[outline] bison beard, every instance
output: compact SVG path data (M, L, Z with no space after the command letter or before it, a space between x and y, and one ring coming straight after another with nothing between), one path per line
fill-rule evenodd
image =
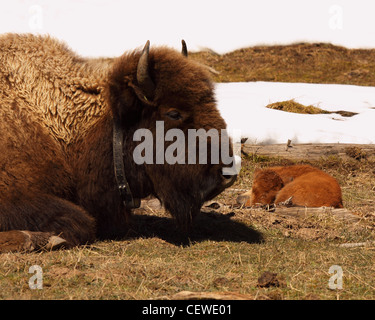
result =
M220 171L216 175L209 172L204 171L208 169L203 165L198 169L192 165L180 165L178 166L170 166L169 168L165 166L160 166L153 175L155 190L158 190L156 196L161 200L165 207L176 219L177 223L183 231L187 232L191 226L193 219L200 211L201 206L204 202L213 198L227 187L233 183L234 179L231 178L227 180L220 177Z
M186 51L182 54L165 47L150 49L148 42L142 51L133 51L115 59L84 59L76 55L63 44L49 37L8 34L0 37L0 174L0 252L46 248L51 249L62 245L70 247L91 242L98 238L114 237L127 231L131 210L125 207L119 192L114 172L112 135L114 123L118 123L123 135L123 161L126 178L134 199L140 199L152 194L161 200L183 230L189 229L193 219L205 201L214 197L234 182L236 176L226 177L222 174L223 164L198 164L192 165L146 164L138 165L134 162L133 153L136 143L132 138L136 129L145 128L155 133L156 121L164 121L165 129L178 128L185 132L189 129L225 129L226 125L216 107L213 86L206 68L188 59Z

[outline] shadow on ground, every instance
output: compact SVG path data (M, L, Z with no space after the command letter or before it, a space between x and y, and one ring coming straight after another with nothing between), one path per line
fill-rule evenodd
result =
M187 234L182 233L177 227L173 219L166 217L152 216L141 214L134 215L132 221L131 228L126 238L146 238L157 237L175 245L180 245L187 246L195 242L205 241L204 240L237 242L258 243L263 243L263 237L261 233L243 223L232 220L230 215L225 215L214 212L201 212L194 222L192 230Z

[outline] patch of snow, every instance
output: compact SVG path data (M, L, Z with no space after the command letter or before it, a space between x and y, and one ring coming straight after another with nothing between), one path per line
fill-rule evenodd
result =
M286 143L290 139L294 143L347 143L370 144L375 143L375 87L369 87L346 85L262 82L249 82L245 83L217 83L216 88L216 95L219 109L228 126L228 130L240 130L242 137L249 137L247 143L260 144ZM329 111L338 111L343 110L359 113L351 117L344 117L338 114L321 114L313 115L299 114L269 109L265 106L271 103L284 101L292 99L302 104L316 106Z

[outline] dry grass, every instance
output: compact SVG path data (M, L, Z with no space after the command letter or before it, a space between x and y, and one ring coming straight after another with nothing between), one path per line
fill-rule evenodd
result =
M200 61L217 70L220 74L214 76L215 81L220 82L265 81L290 82L322 83L351 84L369 86L375 86L375 50L355 49L350 49L325 43L298 43L293 45L281 46L257 46L238 50L223 55L219 55L208 51L189 54L191 57Z
M259 162L252 157L244 158L241 177L234 186L215 199L222 205L219 209L205 209L197 221L193 231L188 238L181 236L168 215L161 209L138 210L133 222L132 236L116 241L97 242L90 246L53 252L4 254L0 256L0 299L170 299L180 291L205 292L234 292L258 299L375 299L374 259L375 247L340 248L339 243L374 241L375 204L372 200L375 192L374 160L355 160L344 163L337 159L323 159L313 164L334 175L342 185L345 205L363 219L359 225L351 225L338 221L326 214L301 220L275 216L272 212L250 210L233 206L240 189L247 189L250 185L254 168L290 163L286 160L269 158ZM332 265L342 266L344 273L344 283L342 291L328 289L329 269ZM43 290L31 290L28 285L29 278L28 267L35 264L43 267ZM264 288L257 287L258 279L265 270L275 273L284 280L285 286Z
M293 100L286 100L288 101L277 102L270 104L266 106L267 108L277 110L294 113L305 114L328 114L332 112L330 112L317 107L311 105L307 106L305 106Z

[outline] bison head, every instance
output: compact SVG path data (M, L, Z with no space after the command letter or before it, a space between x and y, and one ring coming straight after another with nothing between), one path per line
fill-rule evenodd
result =
M223 171L223 167L232 167L232 163L224 163L221 158L212 161L213 150L220 155L225 141L222 129L226 129L226 124L216 107L213 84L208 70L203 66L187 58L186 49L182 53L163 47L150 50L148 41L142 52L137 51L124 55L115 61L110 77L109 96L114 119L119 123L124 133L123 152L125 170L129 185L134 197L141 198L151 194L159 198L166 208L176 219L179 226L186 231L204 202L216 196L235 181L236 175L226 175ZM191 136L195 131L207 135L206 150L197 136ZM232 150L229 145L228 151L232 157ZM205 155L200 153L207 150ZM216 132L217 136L210 135Z

